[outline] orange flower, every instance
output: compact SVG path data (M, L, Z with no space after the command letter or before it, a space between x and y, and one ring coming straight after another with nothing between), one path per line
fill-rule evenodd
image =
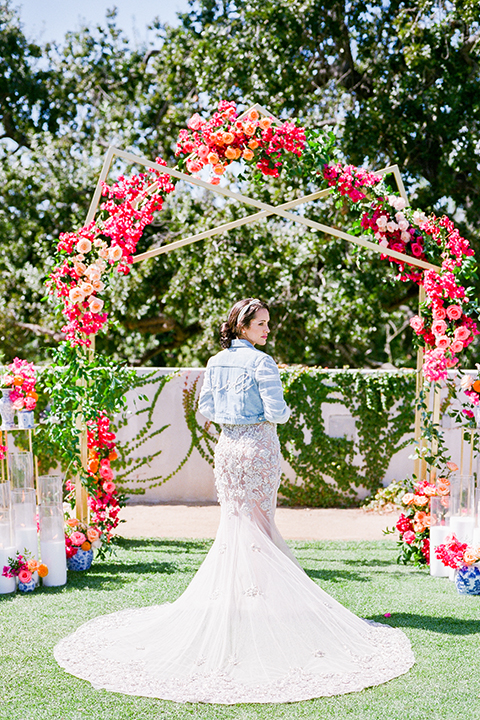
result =
M243 128L244 134L250 137L255 134L256 125L252 123L246 123Z
M259 147L259 143L254 139L253 139L249 141L248 146L250 149L254 150L258 148Z
M473 389L476 391L474 392L480 393L480 380L476 380L473 384Z
M209 164L215 165L218 163L219 159L218 153L212 152L208 154L207 159Z
M90 449L89 452L89 458L97 458L98 456L98 452L96 450L92 449Z
M27 393L27 397L30 397L36 400L38 400L38 394L34 391L33 390Z
M94 528L88 528L87 531L87 535L88 539L90 542L94 542L99 539L100 535L99 531Z
M240 158L242 154L242 152L240 148L236 148L235 152L236 154L236 159Z
M225 132L223 135L223 140L224 144L229 145L230 145L234 142L235 138L234 134L230 132Z
M402 501L402 503L405 505L409 505L413 503L415 499L415 495L412 493L407 493L403 496Z
M112 450L109 454L108 459L111 461L113 461L117 459L118 457L118 455L116 451Z
M29 559L27 564L28 566L28 570L32 573L38 570L38 564L37 560L33 559Z
M271 126L272 122L271 118L269 117L264 117L259 121L259 125L262 130L266 130Z
M259 114L256 109L252 109L249 113L248 117L250 121L255 121L259 119Z
M13 380L13 384L16 386L19 386L23 384L24 380L23 376L17 375L15 375Z
M414 498L413 504L414 504L421 507L428 504L429 500L428 497L419 495L415 495Z
M235 149L231 147L227 147L226 152L225 150L225 155L227 159L232 160L236 159L236 151Z
M65 521L68 526L73 528L77 526L78 522L79 521L75 518L69 518Z
M471 548L467 548L464 552L463 558L465 563L468 565L470 565L474 563L478 560L478 556L476 552Z
M48 574L48 567L44 564L40 564L38 567L37 572L38 570L38 575L42 578L46 577Z
M433 485L429 484L424 487L423 491L426 496L431 496L429 497L436 495L436 487Z
M81 549L85 551L87 551L91 549L91 545L90 542L86 541L81 545Z
M252 159L254 156L254 155L253 151L247 148L243 151L243 158L248 161Z
M223 174L225 170L224 166L220 163L219 163L213 166L213 172L217 175L221 175Z
M99 466L99 462L98 459L93 458L89 460L87 465L88 471L89 472L93 474L97 472Z

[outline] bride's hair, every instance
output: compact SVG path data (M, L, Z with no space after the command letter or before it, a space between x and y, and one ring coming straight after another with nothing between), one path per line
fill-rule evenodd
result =
M230 347L232 340L239 337L243 327L249 327L251 321L258 310L263 309L268 310L268 305L259 299L251 298L247 298L236 302L229 312L227 321L222 324L220 330L220 343L222 348L226 349Z

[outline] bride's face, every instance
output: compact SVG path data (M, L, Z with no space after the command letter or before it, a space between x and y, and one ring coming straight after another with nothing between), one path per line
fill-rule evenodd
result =
M245 339L254 345L265 345L270 331L269 326L269 322L270 318L268 310L262 308L257 311L251 321L248 327L243 327L240 337L241 339Z

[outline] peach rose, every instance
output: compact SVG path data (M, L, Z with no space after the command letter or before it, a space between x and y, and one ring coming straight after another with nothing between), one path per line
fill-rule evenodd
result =
M84 262L76 261L74 263L74 269L77 275L80 277L86 272L87 268L87 267Z
M92 313L99 313L102 309L104 305L104 301L99 298L93 296L93 297L90 298L89 303L89 308Z
M88 540L92 543L99 539L100 537L100 533L97 529L93 528L88 528L87 532L87 536Z
M250 137L254 135L256 127L256 125L252 123L246 123L243 128L244 134L248 137Z
M459 468L458 467L454 462L450 461L446 463L447 468L451 471L454 472L458 471Z
M257 121L259 118L259 114L257 110L256 109L252 109L249 113L248 116L249 120L255 122L253 121Z
M103 292L103 291L105 288L105 284L100 280L96 281L93 281L92 283L94 290L96 293Z
M69 292L69 300L74 304L83 302L84 298L85 300L85 295L81 288L77 286L74 286Z
M425 496L419 495L415 495L414 498L413 504L414 504L421 507L424 506L429 503L429 498Z
M259 125L262 130L266 130L270 127L272 123L272 119L269 117L265 117L261 119L260 118Z
M109 249L105 246L99 249L99 255L103 258L108 259L109 257Z
M119 261L123 256L123 252L121 247L117 245L113 245L115 246L110 247L108 254L109 259L114 261L115 262Z
M92 245L91 241L85 238L82 238L77 242L76 247L77 252L84 255L90 252Z
M425 495L430 497L435 495L436 493L436 487L433 485L429 484L425 486L423 491Z
M91 295L93 291L93 285L89 282L81 282L79 287L83 292L85 296Z
M225 155L227 159L232 160L236 159L236 149L231 147L227 147L226 152L225 150Z
M31 573L35 572L38 568L38 564L37 560L32 558L33 559L29 559L27 563L28 569Z
M464 552L463 558L465 563L468 565L470 565L476 562L478 558L477 553L471 548L467 548Z
M219 163L213 166L213 172L217 175L222 175L225 171L225 167L220 163Z
M101 276L101 271L97 264L92 264L86 269L85 274L87 276L91 283L100 280Z
M70 527L76 527L79 521L75 518L69 518L66 520L66 524Z
M218 163L219 159L219 158L218 154L214 152L210 152L207 157L208 163L215 165Z
M473 377L470 375L464 375L461 380L460 385L460 387L464 390L468 389L473 385L475 381Z
M253 139L249 141L248 146L250 149L254 150L258 148L259 147L259 143L254 139Z
M415 499L415 495L412 493L407 493L403 496L402 501L402 503L405 505L409 505L413 503Z
M24 407L25 403L23 399L24 398L17 398L13 403L13 408L17 411L22 410Z
M253 159L254 155L253 151L247 148L243 151L243 158L247 161L249 161Z
M223 135L223 141L225 145L230 145L234 142L235 138L234 134L230 132L225 132Z

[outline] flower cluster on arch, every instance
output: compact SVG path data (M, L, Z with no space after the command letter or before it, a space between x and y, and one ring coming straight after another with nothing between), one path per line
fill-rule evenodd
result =
M324 167L324 174L327 184L342 196L347 197L361 209L361 225L386 251L380 256L397 264L400 269L399 279L403 281L411 280L424 287L426 299L421 308L421 316L417 315L411 318L410 323L420 345L425 348L423 372L427 380L435 382L446 379L448 369L454 367L459 361L458 355L467 347L480 332L475 318L477 311L476 303L472 302L457 276L463 265L474 255L474 251L449 218L445 216L439 218L432 214L428 217L421 211L407 207L403 198L385 191L382 176L351 165L345 166L338 163ZM431 262L440 257L441 265L439 271L428 269L423 271L387 255L389 249Z

